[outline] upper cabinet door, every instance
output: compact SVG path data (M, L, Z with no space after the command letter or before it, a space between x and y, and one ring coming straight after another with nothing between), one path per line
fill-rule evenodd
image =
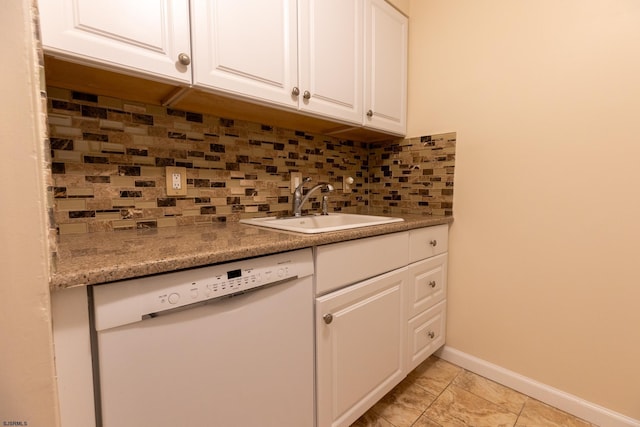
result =
M112 0L106 1L84 0L39 0L40 19L43 43L45 52L71 59L77 59L122 72L142 73L153 78L191 83L190 59L191 55L190 45L189 0Z
M194 84L234 95L249 97L258 102L273 103L296 108L299 100L292 92L297 85L297 15L296 0L191 0L192 24L192 41L194 56Z
M364 122L365 126L390 132L400 135L406 135L407 81L407 59L408 19L383 0L366 0L365 11L366 15L365 22L365 118Z
M363 63L364 59L363 48L363 0L299 0L299 81L300 93L299 106L300 110L316 113L344 121L361 124L363 115Z

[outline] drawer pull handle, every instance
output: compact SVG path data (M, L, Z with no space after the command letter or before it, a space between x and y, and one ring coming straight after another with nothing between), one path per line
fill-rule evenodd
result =
M429 286L433 288L437 287L436 286L436 281L433 281L433 280L429 282Z
M298 87L293 87L292 91L292 95L294 96L298 96L300 92Z
M429 331L428 334L429 338L433 339L435 337L435 333L433 331Z
M431 240L430 240L429 244L433 247L437 246L437 240L435 239Z
M327 324L328 324L332 323L333 319L333 318L332 314L325 314L323 317L324 322Z

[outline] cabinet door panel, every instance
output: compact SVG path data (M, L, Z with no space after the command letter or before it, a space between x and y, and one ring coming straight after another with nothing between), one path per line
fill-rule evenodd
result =
M365 126L389 131L403 135L406 134L407 72L408 19L383 0L367 0L365 24L366 28L365 35L365 68L366 72L365 91L365 110L370 110L373 115L366 115Z
M180 64L178 58L181 52L191 56L189 20L189 0L112 0L108 2L98 2L90 0L39 0L43 45L46 52L100 65L126 72L142 73L160 78L181 81L187 83L191 83L191 71L189 66Z
M402 298L407 268L402 268L316 299L317 371L318 405L318 426L348 426L401 380L404 375L404 336ZM330 321L325 318L331 314Z
M307 99L300 95L299 109L320 114L357 124L362 124L363 52L363 0L301 0L299 4L299 31L300 41L299 60L300 70L299 74L301 95L304 91L309 91L311 97Z
M274 103L292 107L297 107L297 97L291 95L293 87L297 85L297 9L295 0L192 0L192 41L194 56L198 60L194 64L194 83L227 93L251 98L255 101Z

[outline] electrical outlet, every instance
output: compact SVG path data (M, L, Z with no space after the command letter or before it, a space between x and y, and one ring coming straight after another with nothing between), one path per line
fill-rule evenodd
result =
M165 170L166 176L166 188L167 196L187 196L186 172L186 168L182 167L175 167L167 166Z
M292 194L294 193L296 188L302 183L302 173L300 172L291 172L290 177L291 177L290 188L290 193Z

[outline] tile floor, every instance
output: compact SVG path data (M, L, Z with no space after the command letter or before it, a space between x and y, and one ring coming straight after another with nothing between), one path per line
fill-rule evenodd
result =
M350 427L456 427L460 426L489 427L509 426L514 427L598 427L590 423L531 398L436 357L432 355Z

